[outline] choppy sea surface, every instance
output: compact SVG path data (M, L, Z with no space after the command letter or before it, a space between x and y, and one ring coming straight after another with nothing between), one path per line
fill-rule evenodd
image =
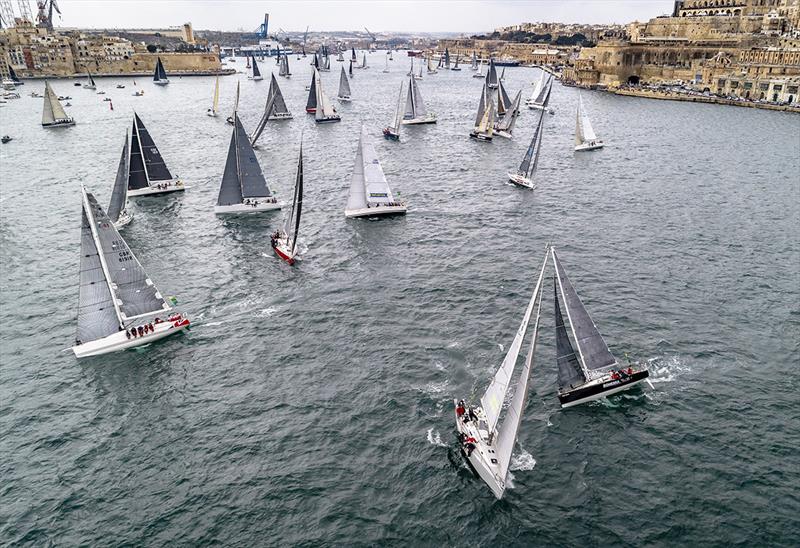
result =
M292 79L278 79L294 120L269 123L256 154L277 195L290 200L301 131L305 139L305 190L301 261L292 268L272 255L268 234L281 224L283 212L228 220L212 213L232 129L223 120L232 108L235 83L241 80L240 114L248 131L257 123L270 85L239 74L222 78L221 117L208 118L214 78L175 78L163 89L142 78L98 78L102 96L61 79L51 82L57 93L69 96L77 126L50 131L40 127L42 81L26 81L20 98L0 107L0 132L15 138L0 151L0 545L300 545L562 546L795 545L800 527L800 419L798 371L800 319L800 116L784 113L583 93L584 104L607 148L582 155L572 151L578 91L554 85L534 193L507 185L505 174L520 162L539 114L523 109L512 141L474 142L469 139L482 84L469 69L424 76L419 89L439 124L404 129L400 144L382 140L380 130L390 119L409 60L398 54L383 74L383 53L373 54L351 82L354 102L338 106L342 123L317 126L304 111L311 59L290 59ZM546 286L541 330L527 407L513 461L513 486L501 502L466 468L457 451L451 405L455 396L478 400L519 326L548 241L556 246L565 268L616 356L649 363L653 385L562 412L557 404L551 281ZM78 361L67 350L75 336L82 182L106 205L133 108L147 125L170 168L191 187L185 193L131 200L135 219L122 233L164 295L173 295L194 323L190 331L143 349ZM345 219L343 212L361 124L373 139L388 180L409 206L408 216L377 221ZM505 82L510 94L530 95L537 69L508 68ZM327 94L336 96L339 64L322 76ZM278 70L269 58L261 71Z

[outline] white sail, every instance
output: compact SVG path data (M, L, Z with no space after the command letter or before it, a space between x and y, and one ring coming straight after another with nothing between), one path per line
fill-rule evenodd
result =
M351 186L346 210L350 210L366 208L368 204L378 204L387 205L395 201L375 150L362 126L361 134L359 140Z
M402 125L403 111L403 99L404 81L401 80L400 86L400 90L397 104L392 128L398 133L401 125Z
M575 143L578 145L591 141L596 141L597 138L587 114L583 106L582 98L579 94L579 103L576 118L576 126Z
M49 125L55 122L67 121L71 120L64 110L55 93L50 86L49 82L45 81L45 91L43 103L42 125Z
M324 119L328 119L338 117L337 113L330 101L323 91L321 78L319 74L315 69L316 76L315 81L315 85L317 100L317 107L315 113L315 120L319 121Z
M364 136L362 131L359 137L354 166L348 198L346 210L354 210L363 209L367 207L365 180L364 171L363 152L362 143Z
M217 76L215 84L215 88L213 97L212 108L212 113L216 115L218 111L219 93L219 77Z
M237 80L237 86L234 105L233 110L233 112L231 116L231 120L235 120L237 114L239 102L240 94L240 84Z

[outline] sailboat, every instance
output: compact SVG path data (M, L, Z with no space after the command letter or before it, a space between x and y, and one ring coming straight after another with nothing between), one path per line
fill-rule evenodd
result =
M521 99L522 90L519 90L514 99L506 108L500 119L496 122L493 133L498 136L506 138L512 138L513 129L516 121ZM498 94L498 102L500 98Z
M124 144L115 180L107 213L109 218L116 228L121 228L130 223L133 219L133 215L127 212L127 202L128 184L130 161L129 134L126 132Z
M290 212L284 223L283 230L277 230L271 237L271 245L276 254L290 265L293 265L298 254L297 244L302 207L303 183L303 169L302 136L297 169L295 187L292 205Z
M483 62L481 62L478 66L477 73L473 74L473 78L481 78L481 79L485 78L485 74L483 72Z
M407 76L412 76L415 74L414 69L414 57L411 57L411 65L409 71L407 72Z
M83 84L83 88L92 90L96 90L96 84L90 72L88 70L87 73L87 82Z
M558 367L558 397L562 408L570 407L614 394L632 387L650 376L647 368L638 364L626 367L620 364L612 354L567 276L554 249L550 249L555 269L554 283L555 299L556 352ZM566 323L569 324L574 347L567 330ZM567 314L563 317L562 310Z
M352 63L357 63L357 58L356 53L354 48L352 48L351 59L350 59Z
M338 53L337 61L340 62L344 62L345 60L343 55L343 51L340 50Z
M169 80L166 73L162 61L158 56L154 72L153 83L157 85L165 85L169 84Z
M229 214L252 213L280 209L283 204L274 197L265 179L249 139L236 111L234 113L234 124L224 171L214 212L218 214Z
M212 107L207 110L207 115L212 117L216 117L218 113L219 91L219 76L216 77L214 92L212 103Z
M474 71L477 71L479 67L477 56L475 51L473 49L472 55L470 68Z
M498 86L498 79L494 62L494 60L490 58L489 63L489 67L487 75L487 84L490 89L496 89Z
M401 81L400 86L400 90L394 116L391 125L383 129L383 133L384 137L390 140L399 140L399 134L402 123L403 112L403 100L404 82Z
M287 78L291 76L290 68L289 67L288 56L284 55L280 61L279 72L279 76L287 77Z
M312 74L312 78L309 90L309 93L307 101L306 110L307 113L314 114L316 111L318 103L316 88L316 83L318 72L315 68Z
M376 152L362 126L357 149L354 168L345 214L346 218L371 217L382 215L404 214L408 211L405 203L394 198L385 176Z
M389 52L389 60L392 61L393 61L393 52L391 49Z
M531 97L525 102L529 109L544 109L544 101L548 91L548 83L549 79L544 71L541 71L540 79L535 84Z
M162 194L177 191L184 191L186 187L181 180L172 176L153 140L138 114L134 113L131 135L131 141L129 158L128 197Z
M292 118L291 112L289 112L274 74L271 74L271 82L264 112L255 130L250 138L250 142L253 147L256 147L256 143L266 126L266 123L271 120L288 120Z
M350 78L351 79L352 79L354 75L353 70L353 61L351 60L349 64L349 67L348 74Z
M527 400L529 379L537 344L543 289L543 280L548 258L548 248L534 290L524 313L522 321L503 361L480 400L480 405L468 409L463 400L455 400L455 421L462 453L473 470L490 488L496 498L501 500L508 485L508 474L513 451ZM530 346L519 375L514 393L501 421L501 417L519 356L531 319L533 317L533 327Z
M503 116L506 112L507 109L511 108L512 102L505 89L503 85L502 81L499 81L497 91L497 112L498 116Z
M417 74L413 75L416 80L421 80L423 77L423 63L421 62L420 61Z
M48 128L75 125L75 120L66 114L57 96L50 86L49 82L45 80L45 90L43 102L42 126Z
M584 108L581 96L579 92L579 103L576 116L575 147L574 151L588 151L603 148L604 144L595 134L587 113Z
M191 322L181 314L174 313L102 208L91 193L82 186L82 217L79 304L77 319L76 345L71 348L77 358L95 356L148 344L186 329Z
M342 119L338 114L326 95L324 94L321 77L317 73L315 85L317 105L315 111L315 123L321 123L338 122Z
M358 68L362 69L366 69L368 68L367 64L367 60L366 53L364 53L362 57L362 63Z
M348 79L345 71L343 65L341 68L338 95L337 97L340 102L351 102L351 91Z
M505 66L503 66L502 69L499 79L500 83L501 82L505 79Z
M263 76L261 76L261 72L258 68L258 63L256 62L256 58L254 54L253 59L253 75L249 78L255 82L259 82L258 81L263 79Z
M537 187L532 179L537 168L540 153L543 130L544 110L540 114L538 123L532 138L521 163L515 173L507 173L510 182L516 185L533 190Z
M459 67L459 56L457 53L454 66L451 69L451 70L455 71L459 71L463 70Z
M450 49L446 48L444 56L444 65L445 69L449 70L450 68L450 57L449 50Z
M427 62L427 73L430 74L434 74L438 73L438 71L433 63L432 55L428 55Z
M494 118L495 106L489 90L488 84L485 83L483 87L476 118L474 130L470 133L470 137L479 141L490 142L492 139L494 124Z
M251 57L248 53L246 56L246 68L249 69L251 68Z
M226 122L231 125L234 125L234 121L238 110L238 106L240 97L240 83L241 82L237 81L237 85L234 106L232 115L226 118Z
M390 72L389 67L389 60L388 56L385 56L385 67L382 72L384 73L388 73Z
M409 80L409 87L407 97L405 110L402 123L406 125L431 124L437 122L437 118L435 114L431 113L427 113L424 102L419 90L415 77L412 75Z

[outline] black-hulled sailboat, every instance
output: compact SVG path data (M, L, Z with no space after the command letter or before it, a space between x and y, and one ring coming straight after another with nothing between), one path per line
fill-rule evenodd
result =
M621 365L611 353L567 276L559 260L554 247L551 252L555 269L554 284L554 299L559 390L558 397L562 408L566 408L614 394L632 387L646 379L649 375L647 368L638 364L625 366ZM569 324L574 346L570 339L566 325Z
M115 227L119 229L130 223L133 219L133 215L127 211L127 200L130 159L130 150L129 143L130 137L126 131L124 145L122 151L107 213L109 218L113 223Z
M234 115L234 124L224 171L219 191L217 204L214 209L216 214L231 214L254 213L273 210L281 208L283 204L276 199L268 186L247 134L236 111Z
M157 85L165 85L169 84L169 80L166 73L162 61L158 56L154 72L153 83Z
M128 196L130 197L161 194L185 190L185 185L180 179L172 176L153 140L138 114L134 113L131 136L128 184Z
M190 323L186 317L172 310L93 195L81 186L82 204L82 218L79 302L77 321L76 343L72 350L77 358L95 356L148 344L186 329Z
M276 230L271 237L271 245L273 249L278 256L289 264L293 265L299 252L297 245L302 207L303 185L303 166L302 143L302 135L301 141L292 206L289 214L285 221L283 229Z
M362 126L357 150L345 214L346 218L369 217L403 214L407 213L407 206L405 202L395 198L386 178L376 152Z

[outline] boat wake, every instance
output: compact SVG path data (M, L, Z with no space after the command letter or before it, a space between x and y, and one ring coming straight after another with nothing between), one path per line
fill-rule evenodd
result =
M510 466L510 470L515 471L526 471L531 470L536 466L536 461L530 453L523 449L522 449L520 453L513 454Z
M435 446L444 447L448 447L448 445L442 441L440 433L438 431L434 431L434 427L427 430L427 441L431 444Z
M691 371L691 369L686 363L682 362L679 356L662 356L648 359L647 362L650 373L649 379L652 384L672 382L678 377Z
M270 317L276 313L274 312L278 312L276 307L269 307L259 310L255 315L255 317L262 318L266 317Z

